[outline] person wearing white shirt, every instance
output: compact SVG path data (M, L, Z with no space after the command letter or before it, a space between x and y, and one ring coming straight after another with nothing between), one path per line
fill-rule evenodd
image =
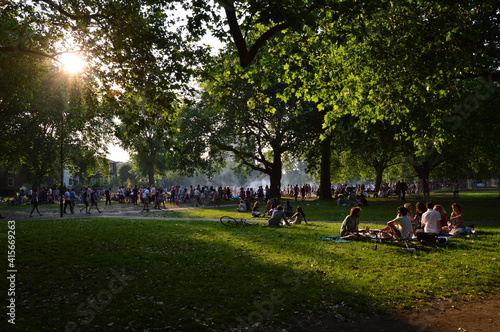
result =
M150 212L149 211L149 198L150 194L149 187L144 189L142 193L143 205L144 203L142 211Z
M441 229L440 224L441 216L438 211L433 210L434 204L433 202L427 202L427 211L422 214L421 223L425 231L417 233L417 238L423 240L433 238L440 233Z
M413 233L413 229L411 221L408 215L408 208L401 206L396 209L398 214L396 218L388 222L385 228L380 229L381 232L384 232L383 237L391 237L395 239L401 239L401 238L405 239L410 238L412 233Z

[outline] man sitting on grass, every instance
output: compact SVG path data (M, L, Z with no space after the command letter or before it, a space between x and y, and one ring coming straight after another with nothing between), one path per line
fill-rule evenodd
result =
M290 224L285 214L283 206L279 205L274 210L270 219L268 220L268 224L263 226L275 227L279 227L282 219L286 225L290 227Z
M408 215L408 209L402 206L401 206L396 209L398 214L396 218L388 222L386 227L378 230L382 232L382 238L406 239L410 237L413 230L411 221Z
M434 210L434 202L427 202L427 211L422 214L421 224L424 228L423 232L417 232L416 235L419 240L429 241L430 240L434 240L436 236L440 233L441 229L440 220L441 220L441 216L439 212Z

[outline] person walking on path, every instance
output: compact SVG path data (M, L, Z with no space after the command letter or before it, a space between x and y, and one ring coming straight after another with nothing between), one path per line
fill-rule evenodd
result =
M81 209L80 208L80 212L81 214L83 210L85 210L87 215L89 212L89 194L90 188L83 188L81 195L82 201L83 202L85 206Z
M100 213L102 213L103 212L99 210L98 205L98 194L96 190L92 190L90 194L90 200L91 204L89 208L88 213L91 214L91 212L90 212L93 206L95 206L96 210Z
M39 216L42 216L38 208L39 200L39 192L37 188L35 188L32 193L31 203L33 206L31 211L29 217L32 217L32 215L35 210L38 212Z
M69 196L70 206L70 210L71 214L74 214L74 210L76 203L76 193L74 189L75 188L71 189L70 188Z

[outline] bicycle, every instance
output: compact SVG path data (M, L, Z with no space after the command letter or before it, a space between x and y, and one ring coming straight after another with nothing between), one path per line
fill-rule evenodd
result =
M246 219L241 218L243 219L238 220L229 216L222 216L221 218L220 216L220 221L223 225L228 226L255 226L258 224L256 223L250 223L246 221Z

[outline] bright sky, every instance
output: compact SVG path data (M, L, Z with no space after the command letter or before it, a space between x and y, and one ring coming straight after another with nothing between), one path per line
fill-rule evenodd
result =
M108 144L108 151L107 158L113 161L121 162L125 162L129 160L131 158L130 157L127 151L126 151L120 147L114 144L110 144L109 146Z

